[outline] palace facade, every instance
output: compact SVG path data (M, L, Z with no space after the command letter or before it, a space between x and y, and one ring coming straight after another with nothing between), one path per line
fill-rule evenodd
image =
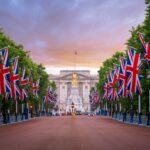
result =
M89 112L91 108L90 107L90 101L89 96L91 87L95 86L95 83L98 82L98 76L96 75L91 75L89 70L61 70L59 75L49 75L49 80L55 82L57 87L57 91L58 97L57 104L59 108L60 113L72 112L71 111L71 105L73 102L76 111L85 112Z

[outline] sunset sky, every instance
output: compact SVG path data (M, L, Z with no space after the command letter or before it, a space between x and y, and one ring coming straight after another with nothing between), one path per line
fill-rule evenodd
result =
M2 27L4 32L8 35L15 41L20 44L24 45L24 48L31 51L30 54L34 61L34 62L41 63L45 66L48 73L57 73L61 69L69 69L73 68L74 64L74 52L77 51L76 61L77 69L90 69L95 74L97 70L104 60L110 57L117 51L123 51L125 48L125 42L130 36L129 30L134 26L138 25L144 21L145 7L144 0L72 0L0 0L0 27Z

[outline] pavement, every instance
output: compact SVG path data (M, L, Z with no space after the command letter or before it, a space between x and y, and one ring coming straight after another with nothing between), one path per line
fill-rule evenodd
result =
M150 150L150 128L141 126L136 126L115 121L109 118L102 117L98 116L91 117L87 116L77 116L75 117L67 116L55 117L42 117L33 119L25 122L19 123L0 126L0 150Z

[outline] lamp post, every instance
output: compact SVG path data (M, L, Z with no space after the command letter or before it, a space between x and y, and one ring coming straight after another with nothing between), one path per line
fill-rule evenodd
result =
M149 107L148 112L147 124L149 127L150 123L150 88L149 91L149 103L148 101L149 106L148 109Z
M142 118L141 105L141 96L139 94L138 99L138 109L139 117L138 124L142 124Z
M25 110L24 111L25 115L25 119L28 119L29 115L29 105L27 99L25 99Z
M24 103L22 103L21 106L22 115L21 120L25 119L24 118Z
M16 100L16 109L15 120L17 123L18 119L18 97Z
M31 118L33 118L33 106L31 104L30 106Z
M72 115L73 113L74 105L73 101L71 105L72 111Z

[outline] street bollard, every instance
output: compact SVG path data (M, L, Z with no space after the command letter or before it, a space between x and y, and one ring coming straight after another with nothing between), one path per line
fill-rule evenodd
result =
M7 122L10 123L10 114L8 112L7 117Z
M17 123L18 119L18 115L19 114L15 113L15 120Z
M147 115L147 125L150 126L150 111Z
M116 110L115 115L116 120L117 118L117 116L118 112Z
M138 124L142 124L142 113L139 113Z
M22 113L21 118L21 120L24 120L24 113Z
M25 120L29 119L28 118L28 108L25 108Z
M130 123L133 123L133 117L134 115L132 111L130 114Z
M123 122L127 121L126 120L126 112L123 112Z
M107 116L107 110L105 110L105 116Z
M7 117L6 113L3 113L3 123L6 124L7 124Z

